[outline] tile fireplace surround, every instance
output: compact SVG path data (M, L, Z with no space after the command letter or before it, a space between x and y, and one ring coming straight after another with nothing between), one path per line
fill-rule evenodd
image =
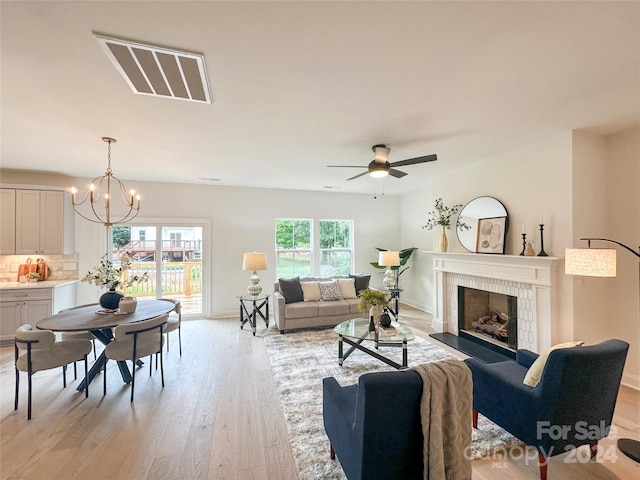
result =
M435 311L433 318L433 327L436 332L448 332L458 335L458 285L517 297L518 333L518 348L524 348L540 353L551 346L552 330L557 317L554 297L555 267L557 257L529 257L523 256L444 252L425 252L433 256L434 290Z

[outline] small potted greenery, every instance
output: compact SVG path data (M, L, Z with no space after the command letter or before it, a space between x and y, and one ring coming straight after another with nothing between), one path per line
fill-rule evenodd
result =
M441 231L439 245L440 251L445 252L448 250L448 242L446 233L446 229L451 229L451 217L458 212L462 206L461 204L457 204L452 207L448 207L443 204L443 198L438 198L435 202L435 210L428 213L429 217L426 224L421 228L430 230L440 225ZM456 228L468 230L471 227L465 223L460 221L458 217L456 221Z
M389 299L390 297L388 293L380 290L368 288L359 293L360 300L358 306L359 311L364 315L370 314L371 307L377 307L378 313L373 316L378 316L384 308L389 306Z
M31 283L35 283L39 281L40 277L40 274L37 272L29 272L27 275L27 277Z

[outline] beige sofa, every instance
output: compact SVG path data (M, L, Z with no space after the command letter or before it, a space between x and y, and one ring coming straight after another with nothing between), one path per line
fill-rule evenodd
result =
M293 295L284 296L290 293L291 286L295 283L295 279L280 279L287 282L284 294L281 288L281 282L274 282L273 300L275 323L281 334L291 330L315 327L323 327L334 326L344 321L361 316L358 307L359 300L357 293L368 286L370 275L354 275L349 277L303 277L298 280L303 286L315 282L327 283L340 280L344 281L340 289L341 293L347 295L340 295L340 299L324 300L326 299L309 300L308 298L318 298L310 295L306 300L302 298L297 298ZM348 283L353 280L351 293ZM306 298L306 289L304 294Z

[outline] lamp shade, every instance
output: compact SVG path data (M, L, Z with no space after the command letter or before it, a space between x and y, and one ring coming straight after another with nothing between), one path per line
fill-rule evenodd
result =
M599 277L616 277L616 249L611 249L588 248L586 249L565 249L565 274Z
M400 257L398 251L379 251L379 257L378 264L381 266L400 266Z
M267 270L267 257L265 253L255 253L245 253L243 257L243 270L255 271L260 270Z

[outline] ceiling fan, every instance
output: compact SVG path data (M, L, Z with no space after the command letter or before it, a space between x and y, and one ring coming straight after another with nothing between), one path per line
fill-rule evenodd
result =
M328 167L339 168L367 168L367 171L359 174L347 179L352 180L360 177L368 173L371 177L380 178L390 175L397 178L405 177L408 174L393 167L404 166L434 161L436 161L438 156L434 154L388 163L388 157L391 149L382 144L372 146L375 158L366 166L340 165L328 165Z

